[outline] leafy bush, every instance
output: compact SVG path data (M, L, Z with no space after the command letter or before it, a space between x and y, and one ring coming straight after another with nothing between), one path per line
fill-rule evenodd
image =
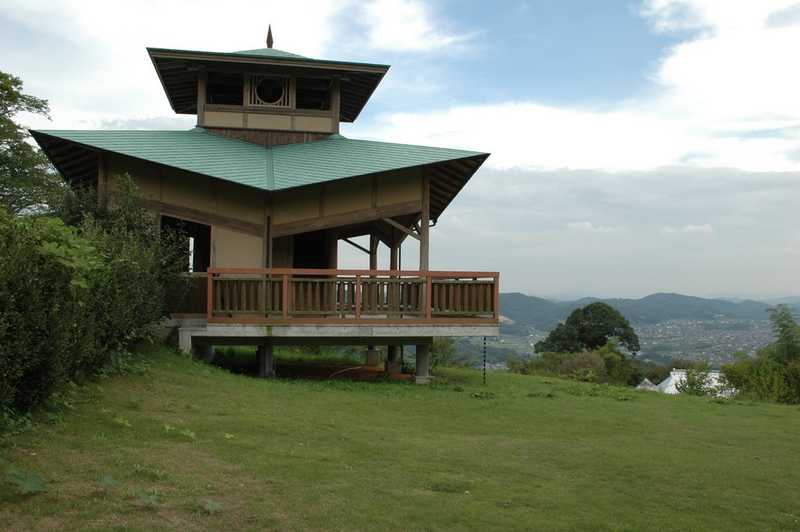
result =
M605 382L607 376L605 363L602 356L596 352L582 352L563 359L559 368L559 373L577 380L587 382Z
M454 364L454 359L456 352L455 342L452 338L444 337L435 337L431 347L429 365L430 371L433 372L439 367L449 366Z
M795 404L800 404L800 330L790 309L784 305L779 305L770 310L770 319L773 325L776 341L758 351L753 359L742 353L735 354L735 361L722 367L723 375L728 386L737 390L740 395L762 400Z
M135 192L130 180L126 180L114 209L97 213L85 212L78 226L72 228L56 217L16 217L0 210L0 288L0 407L21 413L28 411L43 402L63 384L98 374L122 351L150 334L152 326L166 315L164 296L167 287L179 282L181 249L169 235L162 237L152 217L135 205Z
M710 377L708 364L701 368L694 367L686 370L686 378L676 384L676 388L680 393L697 396L703 396L716 395L717 391L713 385Z
M524 359L514 357L507 359L507 365L512 372L528 374L556 375L588 382L624 384L631 384L638 379L639 374L634 370L630 358L624 354L613 340L609 340L606 344L596 350L573 353L566 352L547 352L535 357Z

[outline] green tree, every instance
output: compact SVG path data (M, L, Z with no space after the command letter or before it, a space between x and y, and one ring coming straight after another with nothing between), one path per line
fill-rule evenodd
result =
M559 324L546 338L535 345L536 352L575 352L587 350L595 350L607 344L610 339L615 339L629 351L635 353L641 350L638 337L626 318L615 309L607 304L599 302L574 310L563 324Z
M444 337L434 337L430 355L430 371L434 372L438 367L447 366L453 363L456 352L455 342L452 338Z
M776 341L774 343L774 356L779 362L786 363L800 358L800 329L790 308L785 303L774 307L769 310L769 315Z
M26 130L14 121L15 116L22 111L49 117L49 105L45 100L22 93L22 81L14 76L0 71L0 205L12 214L16 215L49 204L64 188L62 180L52 169L44 155L28 141L29 136Z
M703 363L701 366L697 366L687 369L685 379L676 384L676 389L681 393L690 395L701 396L712 395L716 393L709 374L710 369L708 363Z

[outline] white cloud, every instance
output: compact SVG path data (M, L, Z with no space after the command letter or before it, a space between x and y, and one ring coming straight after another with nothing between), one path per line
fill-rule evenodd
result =
M782 171L799 170L800 76L795 50L800 49L800 33L795 26L767 24L768 18L793 3L779 0L740 2L704 0L650 0L642 10L658 31L701 30L688 33L685 41L668 50L652 77L657 89L649 96L600 108L589 108L545 105L535 101L504 102L407 113L395 113L384 116L369 135L409 142L462 146L493 152L488 164L496 168L555 169L559 168L620 170L652 169L676 165Z
M601 225L596 225L588 221L583 221L579 222L569 222L565 225L569 230L574 231L592 233L609 233L621 230L621 228Z
M121 2L86 0L78 2L63 0L5 0L1 17L12 25L0 30L0 44L3 50L0 68L23 78L26 91L49 100L53 111L53 124L38 118L24 117L28 124L35 127L74 128L99 128L114 120L149 120L167 127L184 128L196 122L192 117L176 116L170 108L146 51L147 46L217 51L231 51L265 47L267 24L272 24L276 48L314 57L323 55L333 36L334 20L347 5L333 0L314 0L299 2L269 2L192 0Z
M665 236L674 236L680 234L682 234L709 236L713 235L715 231L713 225L706 223L704 224L688 224L677 228L669 225L661 227L660 233Z
M373 0L362 5L363 24L367 32L368 43L370 47L380 50L403 51L422 51L440 49L464 42L469 39L469 35L460 35L448 33L437 27L429 6L417 0Z

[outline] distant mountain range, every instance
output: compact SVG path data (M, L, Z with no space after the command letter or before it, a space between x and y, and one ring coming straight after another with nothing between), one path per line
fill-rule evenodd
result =
M548 330L564 319L575 309L593 302L602 301L616 308L632 323L655 323L677 319L711 320L726 319L764 320L771 305L766 303L752 300L734 301L722 299L708 299L677 294L663 293L654 294L638 299L609 299L585 298L573 301L559 302L518 293L505 293L500 295L500 306L503 316L515 322L502 325L506 334L523 334L526 325L542 330Z

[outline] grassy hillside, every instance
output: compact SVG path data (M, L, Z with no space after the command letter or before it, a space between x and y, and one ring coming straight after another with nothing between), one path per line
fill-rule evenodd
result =
M158 349L150 355L146 374L111 378L77 392L71 407L50 424L44 418L16 439L16 446L1 451L7 467L42 476L47 491L23 497L11 483L0 484L0 520L3 529L288 529L292 530L441 529L519 530L800 530L800 410L796 407L663 396L617 388L506 374L491 374L486 388L475 371L447 371L447 383L426 388L402 383L367 383L259 380L231 374Z

